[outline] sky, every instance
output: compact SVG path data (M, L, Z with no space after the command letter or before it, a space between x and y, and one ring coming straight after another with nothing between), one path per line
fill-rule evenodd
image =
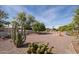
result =
M73 19L72 19L75 13L75 10L79 7L77 5L73 6L75 5L1 5L0 8L1 9L5 11L7 14L8 12L9 19L7 19L7 21L11 21L15 19L12 18L16 17L19 12L23 11L27 14L29 14L35 17L37 21L44 23L47 28L53 28L51 27L59 28L57 27L61 26L71 23Z

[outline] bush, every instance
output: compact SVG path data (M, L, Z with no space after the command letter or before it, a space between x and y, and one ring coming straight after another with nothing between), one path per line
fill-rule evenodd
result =
M32 26L32 30L36 32L45 31L46 29L44 24L42 23L36 22L38 23L33 24Z
M27 30L32 30L30 25L26 24L25 23L24 28Z
M52 48L54 47L49 48L48 45L48 43L44 44L39 43L35 42L37 43L31 43L28 45L27 52L29 54L52 54Z
M0 24L0 28L4 28L4 25L2 24Z

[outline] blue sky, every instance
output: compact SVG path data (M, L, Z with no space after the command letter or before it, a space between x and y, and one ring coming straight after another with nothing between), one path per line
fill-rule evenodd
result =
M17 5L19 6L13 5L14 6L10 5L3 5L5 6L0 6L0 8L9 14L9 18L8 21L9 21L13 20L14 16L15 18L16 16L20 11L24 11L26 14L30 14L34 16L35 18L36 16L36 20L37 20L44 23L46 26L46 27L51 28L54 26L56 28L63 25L70 24L68 23L72 22L72 19L74 15L74 10L75 12L76 8L78 8L78 6L74 6L72 5L73 6L64 5L60 6L62 5L57 6L59 5Z

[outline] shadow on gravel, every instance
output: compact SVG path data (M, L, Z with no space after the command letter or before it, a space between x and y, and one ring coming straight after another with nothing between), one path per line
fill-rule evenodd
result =
M35 33L41 35L46 35L51 34L53 33Z
M24 44L20 47L18 48L27 48L30 43L26 43Z

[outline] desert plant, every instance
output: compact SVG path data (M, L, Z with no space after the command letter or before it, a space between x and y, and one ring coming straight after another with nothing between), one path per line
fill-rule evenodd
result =
M8 18L8 15L4 10L0 9L0 20L2 20Z
M0 28L4 28L4 25L0 23Z
M16 47L21 47L23 43L23 41L21 33L19 32L18 23L15 21L14 21L12 26L12 30L11 37Z
M21 47L23 44L21 33L17 32L16 33L16 40L15 41L16 47Z
M32 25L32 30L35 32L45 31L46 29L44 24L42 23L36 22L36 23Z
M22 46L26 39L26 31L25 27L27 18L26 19L26 14L24 12L20 12L15 19L17 19L13 22L12 27L12 36L11 34L14 44L17 46L15 47L19 47Z
M12 26L11 37L13 41L14 45L15 44L16 36L16 22L14 21L12 21Z
M21 29L21 33L23 41L25 42L26 38L26 31L25 26L27 18L25 12L20 12L19 14L18 12L17 18L16 16L17 21L19 24Z
M52 54L52 48L54 47L49 48L48 45L48 43L44 44L37 42L39 43L34 42L36 43L30 43L27 49L27 53L30 54Z
M4 10L0 9L0 28L4 28L4 23L5 25L6 21L3 21L8 18L8 15Z

